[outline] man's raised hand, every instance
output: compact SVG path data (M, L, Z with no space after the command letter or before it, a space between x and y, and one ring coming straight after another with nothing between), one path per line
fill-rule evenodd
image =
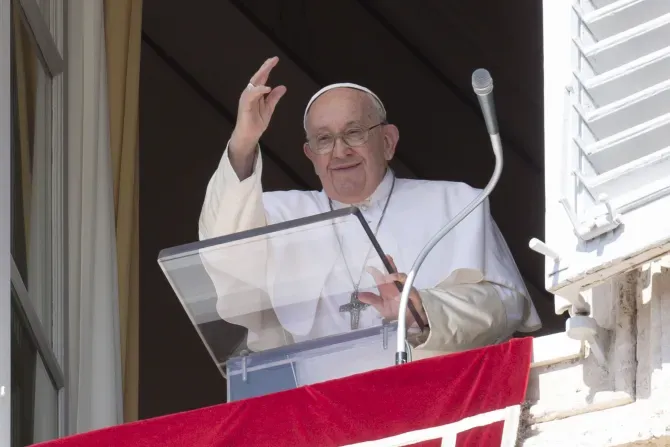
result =
M251 78L248 84L240 96L236 124L231 138L230 147L231 154L241 158L252 155L262 135L268 127L273 113L277 104L286 91L286 87L281 85L274 88L266 85L272 70L277 64L279 60L276 56L265 61L259 69Z

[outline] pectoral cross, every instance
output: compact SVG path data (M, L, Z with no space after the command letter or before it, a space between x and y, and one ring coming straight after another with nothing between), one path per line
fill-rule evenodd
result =
M351 293L350 303L340 306L339 312L350 312L350 319L351 329L354 330L358 328L360 319L360 312L369 306L369 305L358 300L358 292L357 290Z

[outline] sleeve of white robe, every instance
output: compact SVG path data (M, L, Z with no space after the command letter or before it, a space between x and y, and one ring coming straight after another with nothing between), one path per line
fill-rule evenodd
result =
M262 165L259 147L256 151L256 157L252 174L244 180L240 180L230 163L228 147L226 147L218 167L208 184L199 221L199 236L201 240L234 233L264 226L267 222L262 199L263 192L261 183ZM229 302L230 297L227 292L233 287L239 289L239 284L230 283L230 275L217 274L217 265L205 265L217 291L217 312L226 321L246 327L249 331L246 345L253 350L263 350L283 345L285 335L278 322L266 292L259 288L247 287L243 294L235 294L235 302ZM251 268L258 270L253 272L260 280L264 280L266 273L265 266L254 259ZM222 266L220 270L227 271L243 268L244 256L240 253L238 266ZM244 312L240 316L238 300L244 300Z
M266 222L265 212L262 201L262 187L261 183L262 165L259 149L257 147L254 167L252 173L249 177L241 181L230 163L228 147L226 147L217 169L208 184L199 221L199 236L201 240L264 226Z

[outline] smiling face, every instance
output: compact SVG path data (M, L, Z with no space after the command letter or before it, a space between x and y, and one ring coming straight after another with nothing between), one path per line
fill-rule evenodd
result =
M364 92L349 88L335 88L318 97L312 104L307 115L306 126L308 141L314 142L329 136L343 135L376 126L369 131L367 141L361 145L349 146L341 137L336 139L332 151L322 154L315 153L307 142L304 146L305 153L312 162L326 193L331 199L348 204L358 203L368 198L376 189L384 177L389 162L393 157L398 140L398 129L392 125L377 125L384 120L370 95Z

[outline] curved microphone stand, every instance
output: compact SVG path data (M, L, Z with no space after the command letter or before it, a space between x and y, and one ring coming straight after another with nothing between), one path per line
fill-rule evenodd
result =
M495 166L493 174L489 182L482 192L456 216L443 227L425 246L419 254L407 276L401 295L398 320L397 339L397 349L395 361L396 365L407 363L406 330L406 315L410 292L412 288L415 277L425 258L438 242L467 216L488 197L497 184L503 168L502 145L498 131L497 121L494 113L492 92L493 88L493 83L489 73L483 69L478 69L473 74L473 88L478 97L490 137L495 158Z

